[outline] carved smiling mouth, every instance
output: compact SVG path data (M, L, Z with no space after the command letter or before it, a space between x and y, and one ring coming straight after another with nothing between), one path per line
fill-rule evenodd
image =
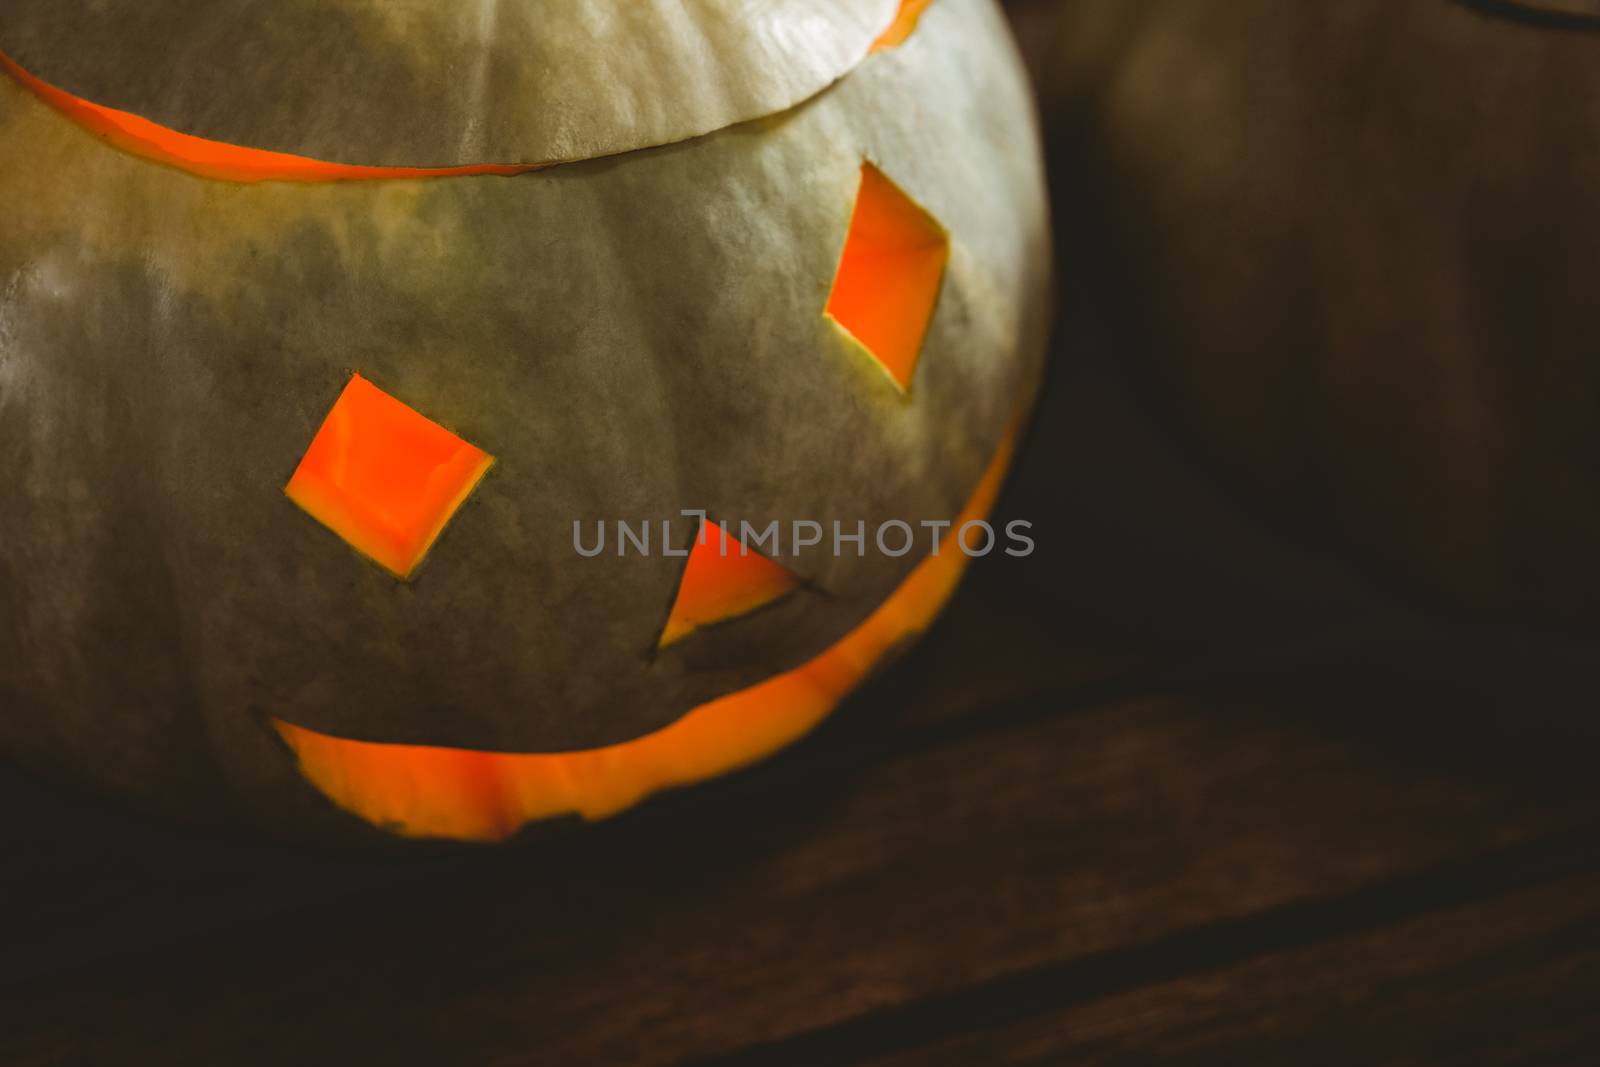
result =
M272 725L293 752L305 779L337 806L381 828L403 836L489 842L507 839L529 822L572 813L592 820L616 814L659 790L699 782L759 760L797 739L826 717L886 654L928 625L952 593L969 559L960 550L947 550L924 559L895 591L852 632L802 666L695 708L668 727L626 743L570 753L518 754L340 739L273 718ZM954 525L982 519L990 512L1009 465L1018 432L1010 429Z

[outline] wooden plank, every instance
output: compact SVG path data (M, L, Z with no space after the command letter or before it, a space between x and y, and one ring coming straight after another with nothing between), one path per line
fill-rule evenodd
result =
M539 848L458 863L445 874L148 957L89 969L13 997L14 1064L48 1063L67 1039L89 1062L198 1062L348 1057L361 1061L431 1057L447 1062L662 1064L756 1049L761 1063L781 1044L930 997L956 996L1016 974L1347 893L1593 823L1600 811L1596 784L1485 768L1476 754L1508 748L1493 726L1463 760L1464 717L1451 744L1426 751L1384 741L1380 724L1416 716L1413 694L1387 705L1371 693L1339 705L1332 717L1246 697L1193 693L1130 700L1065 715L1027 704L996 715L997 729L867 763L817 762L803 788L714 791Z
M1600 1062L1600 875L1587 874L1457 907L1321 943L1096 999L1005 1027L974 1032L932 1046L871 1061L878 1067L1159 1063L1164 1064L1264 1063L1396 1065L1573 1065Z

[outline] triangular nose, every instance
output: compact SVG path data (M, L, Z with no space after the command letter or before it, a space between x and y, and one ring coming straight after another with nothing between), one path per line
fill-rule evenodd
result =
M746 546L720 523L703 522L692 545L670 615L659 639L658 648L666 648L702 627L741 616L782 598L799 584L799 579L786 568Z

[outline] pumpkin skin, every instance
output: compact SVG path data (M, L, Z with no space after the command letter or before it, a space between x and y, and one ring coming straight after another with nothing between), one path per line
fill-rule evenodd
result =
M531 173L365 181L224 182L115 150L12 78L0 80L0 136L19 165L0 169L0 200L23 206L0 226L0 455L15 474L0 490L0 603L17 607L0 620L0 749L25 765L190 817L238 814L287 835L362 837L367 831L303 778L276 722L317 737L488 753L588 755L658 736L696 711L810 665L875 619L926 563L927 537L907 556L815 549L782 557L798 588L763 609L657 647L685 563L661 552L577 556L573 523L674 523L680 550L691 535L684 508L738 523L948 521L991 495L1037 383L1048 322L1048 226L1029 94L1002 20L988 0L937 0L903 44L862 59L882 24L837 23L823 68L779 60L768 84L749 61L727 63L728 90L676 112L672 87L654 125L595 117L584 136L562 140L497 115L500 97L423 117L482 120L512 152L488 157L441 154L417 115L351 125L348 155L319 118L304 141L287 139L273 106L243 91L226 106L185 115L181 99L159 118L196 137L241 130L267 148L364 166L432 167L563 162L575 152L624 151ZM400 581L297 508L283 493L330 410L356 375L495 459L409 581ZM909 390L900 389L861 345L823 315L867 161L949 233L949 257ZM660 786L701 778L766 754L826 712L815 710L792 728L728 743L705 759L666 752L672 771L615 770L603 799L527 809L608 814ZM932 616L955 574L931 582L828 691L827 707ZM45 9L23 3L0 15L0 46L37 79L67 51L51 33L23 33ZM143 87L112 64L100 73L104 107L138 105ZM472 829L390 827L427 836L506 837L517 821ZM452 57L411 52L405 57L432 68Z
M1421 599L1479 613L1588 625L1600 620L1600 420L1596 419L1600 325L1600 150L1589 132L1600 119L1600 37L1488 10L1521 7L1594 14L1590 4L1463 4L1438 0L1359 0L1313 3L1088 0L1057 4L1034 26L1050 126L1076 182L1073 192L1098 220L1099 296L1117 325L1118 343L1138 358L1193 440L1236 481L1300 527L1328 531L1386 567Z

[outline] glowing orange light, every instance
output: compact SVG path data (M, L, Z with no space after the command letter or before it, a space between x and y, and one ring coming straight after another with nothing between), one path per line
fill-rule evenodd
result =
M949 237L940 224L870 163L862 165L859 191L835 282L825 312L875 358L902 390L909 390L927 328L932 318L949 255Z
M273 726L297 756L301 773L335 804L373 824L406 836L482 841L503 840L531 821L575 812L593 820L616 814L659 790L705 780L757 761L806 734L863 680L887 652L928 625L954 589L969 559L963 552L947 549L922 561L899 588L852 632L803 666L698 707L668 727L624 744L564 754L512 754L343 740L274 719ZM1014 428L999 448L955 526L983 518L991 510L1010 462L1016 436Z
M914 31L921 16L932 0L903 0L893 22L873 44L871 51L876 52L895 48L904 43Z
M747 614L786 595L798 585L798 579L784 567L757 553L749 550L721 524L704 524L700 530L690 551L674 605L659 641L659 646L664 648L680 640L698 628Z
M483 175L512 176L541 168L540 164L487 164L432 168L361 166L332 163L286 153L241 147L181 133L128 112L101 106L72 95L33 76L6 54L0 51L0 68L48 105L120 150L203 177L241 183L268 181L315 182L435 178Z
M368 557L403 579L410 576L450 519L494 462L492 457L393 398L358 375L353 377L328 415L285 490L289 498Z

